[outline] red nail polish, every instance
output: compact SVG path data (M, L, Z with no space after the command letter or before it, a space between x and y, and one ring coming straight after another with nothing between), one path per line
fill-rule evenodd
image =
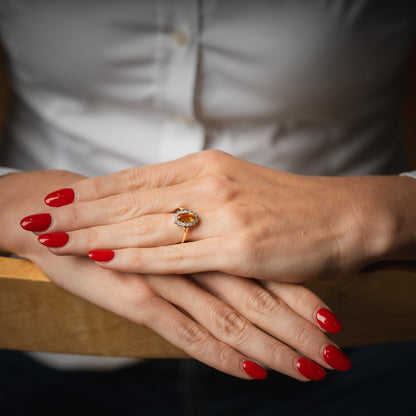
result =
M348 371L351 367L351 362L349 358L339 349L333 345L328 345L323 352L323 356L326 362L332 367L337 370L342 371Z
M65 188L53 192L47 195L44 199L45 204L52 207L58 207L66 205L72 203L74 199L75 195L73 190L69 188Z
M262 380L266 378L268 374L266 370L261 366L254 362L249 360L245 360L247 361L244 361L242 367L245 372L251 377L258 380Z
M56 248L64 246L68 241L70 236L66 233L62 232L59 232L55 233L43 234L38 237L38 241L42 244L47 247Z
M46 213L40 213L42 214L37 214L29 216L26 217L21 220L20 224L22 228L28 231L43 231L47 229L50 225L52 219L50 214Z
M334 334L339 333L342 329L342 325L338 318L329 310L325 308L322 308L317 311L316 315L316 319L319 325L325 330L329 332Z
M88 252L88 254L89 258L95 261L102 262L107 262L113 259L115 255L114 251L110 250L103 249L99 250L93 250Z
M311 380L322 380L326 377L326 373L325 369L321 367L321 366L310 360L302 357L297 362L297 368L300 373L307 378Z

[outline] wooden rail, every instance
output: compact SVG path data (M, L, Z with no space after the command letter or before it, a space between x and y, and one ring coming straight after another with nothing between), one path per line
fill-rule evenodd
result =
M168 358L184 358L185 354L148 328L133 323L71 294L58 287L53 283L29 261L19 259L0 257L0 348L30 351L41 351L95 355L149 358L163 357ZM342 347L395 341L416 340L416 273L403 271L385 271L357 275L347 281L340 283L322 284L310 287L330 305L343 322L344 328L340 334L331 337Z

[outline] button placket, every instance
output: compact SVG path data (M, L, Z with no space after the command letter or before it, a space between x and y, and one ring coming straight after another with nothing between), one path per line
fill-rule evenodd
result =
M169 59L165 62L164 77L162 81L163 87L160 91L159 103L168 119L164 125L160 151L162 158L166 160L192 152L203 150L204 134L202 126L195 120L194 111L194 95L199 52L198 48L199 20L198 3L193 0L183 0L172 6L170 19L171 29L170 36L166 41L170 42Z

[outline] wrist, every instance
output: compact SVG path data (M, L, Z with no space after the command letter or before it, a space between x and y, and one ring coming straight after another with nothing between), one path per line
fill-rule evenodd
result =
M362 250L361 255L361 268L378 262L403 261L416 261L416 183L415 179L404 176L369 176L360 178L363 183L361 191L358 195L360 200L356 204L358 211L356 228L359 232Z

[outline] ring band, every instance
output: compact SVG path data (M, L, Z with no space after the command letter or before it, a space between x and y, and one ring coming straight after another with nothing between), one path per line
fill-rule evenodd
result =
M189 229L190 228L198 223L199 218L196 212L179 207L173 215L173 220L175 224L183 228L183 235L180 244L184 243Z

